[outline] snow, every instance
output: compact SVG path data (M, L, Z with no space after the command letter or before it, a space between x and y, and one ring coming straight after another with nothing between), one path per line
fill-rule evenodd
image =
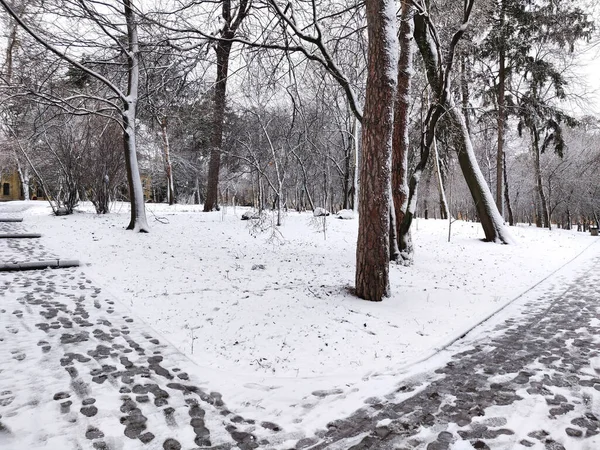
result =
M328 216L330 215L330 212L325 209L321 207L316 207L313 212L313 216L315 217Z
M355 218L355 215L353 210L349 209L343 209L339 211L336 214L339 219L350 220Z
M416 262L411 266L390 265L392 297L380 303L365 302L352 296L358 221L344 220L329 221L326 235L311 213L288 212L281 227L259 232L250 221L239 220L248 209L227 207L218 212L202 213L199 205L146 204L152 232L146 235L124 230L130 214L127 204L116 204L112 215L94 215L92 205L84 204L73 216L55 217L45 202L29 202L23 216L30 232L42 232L42 243L63 258L82 260L85 274L109 292L196 363L207 384L225 395L229 407L240 412L261 410L262 418L276 422L286 430L313 430L360 407L366 398L390 393L414 362L426 358L583 252L578 264L590 252L583 251L599 240L586 233L521 226L510 229L518 245L498 245L482 242L483 234L480 224L457 221L452 226L452 241L447 243L448 221L415 219L413 230Z

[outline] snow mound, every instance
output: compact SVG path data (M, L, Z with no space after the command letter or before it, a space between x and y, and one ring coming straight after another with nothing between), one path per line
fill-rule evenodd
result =
M354 216L354 211L350 209L344 209L337 212L337 215L339 219L349 220L354 219L355 215Z
M258 211L250 210L245 212L244 212L241 218L241 220L245 220L258 219L260 218L260 214Z
M330 212L325 209L320 207L316 207L313 212L314 217L330 216Z

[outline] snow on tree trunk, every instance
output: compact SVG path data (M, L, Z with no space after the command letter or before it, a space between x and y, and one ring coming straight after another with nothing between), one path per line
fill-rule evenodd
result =
M352 208L355 213L359 212L358 211L358 198L359 185L358 181L359 163L359 159L358 155L359 151L358 147L359 137L359 122L355 115L353 119L352 131L353 153L353 185Z
M136 142L136 110L138 98L139 78L139 49L138 36L133 7L130 0L122 0L125 8L125 16L127 25L128 47L127 59L128 63L128 74L127 95L123 101L123 109L122 114L125 160L129 189L131 208L130 224L126 228L138 232L150 232L146 217L143 190L138 164Z
M504 198L506 203L506 207L508 214L509 225L514 227L515 223L509 192L509 188L506 165L506 154L504 151L503 156L504 160L503 161L503 167L504 189Z
M30 197L29 172L27 166L23 167L20 163L19 159L15 155L17 166L17 170L19 177L23 194L24 201L30 201Z
M125 159L130 198L131 208L130 222L126 229L138 232L149 232L149 227L147 223L142 183L138 165L136 149L135 122L135 102L132 101L123 111L123 119L124 133L123 131Z
M393 219L394 237L393 243L398 246L398 240L401 235L401 227L407 207L409 190L407 177L408 169L408 153L409 137L408 132L411 80L413 73L412 63L413 59L413 7L410 0L403 0L399 38L400 54L398 62L398 84L394 110L394 122L392 146L392 205L394 212L391 217ZM400 256L399 252L392 252L391 257L395 260ZM409 234L404 239L410 239ZM405 249L410 244L404 244Z
M494 199L480 169L474 153L470 136L463 115L454 103L450 89L450 74L455 46L466 29L469 21L470 9L465 9L465 15L461 26L452 38L451 46L446 57L445 66L440 63L438 56L441 52L438 41L433 39L430 28L431 24L424 16L415 15L415 39L423 58L426 71L427 79L436 97L435 104L428 114L428 121L427 130L421 145L421 159L410 182L410 196L406 216L402 225L400 241L402 252L403 236L409 232L412 218L416 209L418 184L422 173L425 168L430 149L435 137L435 127L442 113L446 115L454 145L457 152L460 167L474 202L478 217L483 228L486 241L508 244L514 242L506 228L495 204Z
M172 166L170 156L170 144L168 136L167 127L167 119L163 118L161 121L161 128L163 144L163 151L164 157L165 171L167 182L167 200L169 205L173 205L175 202L174 183L172 170Z
M362 158L360 166L360 176L361 182L359 206L359 226L357 248L356 283L356 293L359 297L373 301L380 301L385 297L390 295L389 270L389 233L391 180L390 175L393 122L393 112L397 81L398 46L396 27L395 2L391 0L366 0L366 11L368 34L368 69L365 106L362 127Z
M458 162L474 202L478 216L484 232L486 241L507 244L513 243L513 239L507 229L495 203L494 199L479 167L473 149L471 139L460 111L456 109L451 98L447 106L449 121L453 129L452 132L455 146L458 156Z
M434 154L434 162L437 182L439 191L440 205L441 219L447 219L450 217L450 213L445 191L444 184L441 171L439 154L437 146L437 140L434 140L433 146Z

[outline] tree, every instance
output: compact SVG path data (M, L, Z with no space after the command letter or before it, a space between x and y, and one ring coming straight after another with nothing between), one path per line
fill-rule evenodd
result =
M92 44L95 48L105 46L107 40L114 48L108 48L109 55L104 55L96 60L78 62L75 56L71 56L56 46L32 25L26 23L14 10L6 0L0 0L2 6L17 23L43 47L69 65L71 69L98 82L108 91L104 97L96 97L91 94L78 94L65 99L56 99L59 104L84 113L91 113L79 102L90 97L119 112L123 131L123 144L131 207L130 221L126 229L147 233L149 229L146 217L142 184L138 164L136 142L136 117L139 87L139 53L138 20L135 8L130 0L116 0L110 3L93 1L77 3L65 3L62 9L73 8L71 17L84 21L86 25L95 27L96 31L105 41L100 40ZM119 87L119 81L113 81L101 71L107 64L125 68L126 77L123 87ZM66 46L70 39L66 36L53 36ZM108 8L108 13L100 13L98 9ZM45 23L46 33L51 27L49 23ZM79 45L87 40L79 37ZM124 62L118 60L121 53L124 57ZM117 22L117 18L124 21L123 25Z
M393 0L366 0L366 10L368 34L368 69L365 108L362 123L362 158L360 166L361 186L359 204L359 230L357 246L356 285L356 293L359 297L373 301L380 301L385 297L390 295L389 266L390 195L391 191L390 165L391 160L394 104L397 86L398 48L395 7Z
M462 23L452 37L444 60L441 59L442 51L437 30L425 5L421 4L415 16L415 39L424 62L427 79L435 97L427 115L421 141L421 158L409 183L410 191L407 211L401 228L401 251L405 249L402 245L406 240L416 208L418 184L422 173L426 166L434 139L437 123L444 113L452 137L453 145L457 152L458 162L474 202L487 242L511 243L512 239L503 225L503 220L499 214L490 191L484 179L475 157L469 132L461 111L455 105L450 89L450 77L456 46L467 28L473 5L473 0L464 0L462 10Z
M251 3L247 0L240 0L235 15L231 0L222 0L222 16L223 22L220 32L220 38L215 42L216 62L216 77L213 95L213 117L211 136L211 150L207 183L207 189L204 210L206 212L218 209L218 191L219 175L223 138L223 132L227 87L227 82L229 70L229 59L234 38L244 18L249 14Z
M545 0L534 2L523 0L500 0L494 2L495 10L490 22L491 27L485 38L479 47L479 56L493 63L485 76L487 82L493 83L489 97L493 99L497 124L496 191L496 205L503 214L504 201L509 202L508 194L504 195L507 189L503 189L504 177L504 138L508 115L515 115L513 95L507 98L507 92L514 92L519 78L532 70L532 64L536 64L534 60L542 60L552 66L550 62L555 56L546 50L554 47L564 51L573 51L575 43L579 40L590 38L595 25L582 10L570 1L560 0Z

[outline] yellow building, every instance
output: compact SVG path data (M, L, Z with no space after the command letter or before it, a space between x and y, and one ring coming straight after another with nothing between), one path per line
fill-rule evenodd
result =
M0 201L23 200L21 185L18 173L15 171L7 173L0 176Z

